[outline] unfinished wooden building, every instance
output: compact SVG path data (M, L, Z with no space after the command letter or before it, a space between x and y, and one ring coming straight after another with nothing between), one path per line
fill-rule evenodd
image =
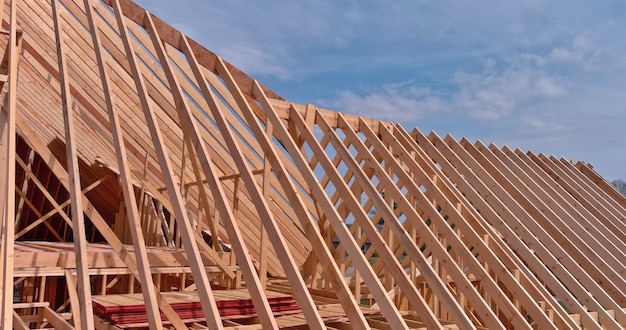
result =
M451 329L619 329L626 326L626 200L588 165L541 154L406 129L397 124L291 103L129 0L2 0L0 87L2 106L0 120L2 215L1 323L3 329L187 329L323 329L402 329L406 328Z

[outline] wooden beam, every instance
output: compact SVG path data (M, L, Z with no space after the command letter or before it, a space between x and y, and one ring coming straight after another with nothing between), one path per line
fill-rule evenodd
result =
M626 227L626 209L615 199L614 199L598 186L597 185L589 184L589 180L573 169L573 165L562 159L559 161L553 155L549 158L555 166L566 175L566 180L571 187L573 187L576 192L584 197L587 201L595 203L600 211L614 223L614 226L621 228L623 232Z
M461 154L454 154L435 134L431 134L432 141L426 138L419 130L415 129L411 139L403 129L401 133L415 148L419 153L424 153L424 158L431 158L441 167L443 172L447 175L474 206L499 232L510 246L524 259L525 264L532 266L532 270L568 308L583 313L583 317L586 327L598 329L599 325L590 317L587 311L564 285L565 282L571 291L574 288L581 288L582 295L587 294L566 269L560 265L535 235L522 224L530 222L521 209L512 198L501 191L501 187L495 185L490 176L484 174L473 158L467 158L467 166L460 158ZM524 271L529 273L525 266L519 268ZM550 298L553 293L548 293L543 295ZM559 278L550 272L555 272ZM469 167L477 171L472 172ZM557 267L550 267L553 263Z
M48 306L43 306L45 307L40 308L42 312L42 316L56 329L61 330L73 330L76 328L71 325L63 318Z
M618 273L624 273L624 267L616 257L606 251L605 247L598 242L594 236L588 234L588 230L581 226L573 216L563 209L561 205L555 201L553 197L543 199L539 197L545 194L544 188L531 189L532 184L521 180L490 151L481 154L477 148L485 145L479 142L476 146L463 138L459 143L486 168L496 168L506 176L509 182L503 184L509 189L517 189L526 199L520 200L531 213L535 210L526 205L533 205L542 216L536 217L540 222L552 235L556 239L565 243L569 253L584 267L588 273L595 277L598 283L606 283L602 287L607 292L618 302L624 304L618 299L626 299L626 295L620 288L626 286L624 281Z
M621 198L615 198L599 185L595 184L579 171L574 166L572 163L564 158L557 159L554 155L549 158L553 161L552 162L568 175L570 179L584 189L587 189L589 194L596 195L595 199L599 200L605 204L607 209L613 214L626 226L626 207L620 203ZM615 188L611 191L619 192Z
M29 173L32 175L31 179L35 185L37 187L54 209L54 212L59 214L60 217L66 222L68 226L73 227L72 221L63 209L65 207L59 204L47 189L45 185L37 176L33 175L31 170L27 166L21 158L17 158L16 163L23 169L25 173ZM64 204L66 207L71 204L71 200L70 199L68 204L67 200ZM37 211L36 215L44 217Z
M25 323L17 312L13 310L11 310L11 315L12 329L23 330L30 330L29 326ZM5 324L2 325L6 325L6 322Z
M622 207L626 208L626 196L617 190L613 185L608 182L603 178L595 171L591 165L583 162L579 162L574 166L586 176L593 182L601 188L615 200L619 202Z
M58 213L64 220L68 221L68 225L72 226L70 221L64 211L62 210L71 204L71 198L60 204L58 204L53 198L47 198L54 208L43 216L34 205L27 200L25 200L38 218L38 219L30 223L16 234L15 235L15 241L43 222L48 220L53 216ZM27 175L29 175L31 180L35 183L38 188L42 189L44 186L32 172L32 168L24 167L22 161L18 159L18 164L23 167ZM101 183L103 181L99 180L80 191L83 195L90 191ZM45 189L41 192L48 197L48 193ZM25 196L21 197L25 199Z
M72 270L65 270L64 272L66 287L67 285L67 293L69 298L70 306L70 310L74 323L76 327L80 327L80 308L81 308L78 296L76 282Z
M22 183L20 188L16 185L16 189L21 196L21 198L18 203L17 207L16 216L15 227L19 228L20 224L20 220L24 217L24 206L26 198L25 199L25 194L28 190L29 184L29 179L30 175L25 175ZM32 167L34 159L35 152L31 149L28 154L27 163L28 169L32 171Z
M262 225L261 227L259 247L260 251L259 264L259 271L258 269L261 284L265 290L267 283L267 267L269 247L268 248L269 240L266 228ZM263 174L262 189L264 197L267 201L270 197L272 172L272 168L267 155L264 155L264 163ZM267 119L265 134L272 137L273 131L273 124Z
M234 279L236 275L230 268L228 264L220 257L216 251L208 246L200 234L194 231L194 235L197 243L203 251L204 251L209 255L211 259L229 278ZM158 190L153 184L148 181L141 179L142 184L148 192L150 194L157 200L161 202L166 209L171 210L174 208L167 200ZM162 219L162 214L158 211L158 216Z
M605 267L604 261L598 260L599 264L594 265L585 254L580 251L581 248L588 248L586 244L580 247L573 243L578 240L577 236L566 236L562 231L567 232L568 228L556 228L552 218L557 216L542 203L535 200L534 193L524 194L527 190L526 186L518 188L510 181L514 178L508 178L498 170L493 170L494 165L481 157L477 154L471 155L481 161L481 165L486 167L487 170L497 176L498 182L538 221L540 226L546 230L550 235L552 240L558 241L560 245L567 249L567 255L575 260L573 267L582 268L581 274L575 273L581 276L580 280L594 295L605 307L617 305L614 298L626 298L621 291L607 276L620 279L614 276L614 272L610 271L606 267L608 275L601 273L598 269ZM463 148L460 144L449 139L452 148L456 151ZM465 145L469 150L475 149L474 145ZM537 159L540 164L544 163L541 160Z
M416 188L412 195L417 197L423 217L430 219L432 223L437 224L438 234L434 233L425 223L418 212L411 204L406 197L394 183L386 168L382 168L377 160L373 158L370 151L362 144L354 132L340 116L339 125L346 136L346 144L350 144L357 152L365 157L365 164L376 171L376 176L384 185L385 198L379 194L370 196L374 201L379 212L383 212L383 219L392 221L396 218L393 214L395 207L400 212L406 215L406 220L419 231L428 249L462 290L475 309L480 310L480 314L485 316L482 321L491 326L496 326L500 321L493 311L487 306L483 299L478 297L476 291L461 283L469 283L465 274L447 252L446 244L439 241L439 234L449 243L455 253L459 255L476 276L483 279L482 284L496 291L500 291L490 277L481 274L482 269L464 245L454 240L456 236L452 233L449 225L444 222L443 215L439 213L434 205ZM510 321L514 321L517 327L528 327L528 323L517 313L507 306L506 302L499 302L508 308L505 312ZM412 182L402 170L394 173L400 182ZM388 199L394 201L394 206L390 207L386 201ZM448 276L443 276L444 280Z
M192 39L187 40L193 52L196 56L200 65L217 74L216 66L219 57ZM162 37L163 42L168 44L181 51L180 40L180 33L174 28L157 17L152 17L158 32ZM121 7L123 15L143 27L145 10L134 2L127 0L120 0ZM242 91L245 95L252 96L252 89L253 79L229 63L224 62L238 85L242 86ZM263 87L266 94L272 98L282 100L280 96L266 87ZM110 6L113 6L113 0L103 0L103 2Z
M87 238L85 233L83 208L76 141L76 134L69 83L69 74L67 70L66 53L60 14L57 5L57 0L51 0L53 15L61 89L61 95L64 119L67 163L70 185L72 229L75 248L77 269L77 287L80 306L80 323L75 319L76 326L83 329L94 329L94 323L89 274L86 251Z
M407 220L421 233L423 238L438 259L445 259L452 277L464 291L465 295L473 302L473 307L480 311L482 321L489 326L498 327L502 326L499 320L473 288L466 276L451 259L447 252L436 237L426 225L417 212L400 192L393 189L390 178L383 171L377 174L378 179L384 181L386 186L394 195L388 197L393 197L394 201L398 201L399 206L407 216ZM371 181L364 174L360 166L354 162L352 154L342 142L332 128L323 117L318 115L316 122L320 125L323 132L331 137L331 143L344 160L350 163L351 170L356 174L361 186L367 187L366 192L385 221L395 225L391 228L397 228L401 226L394 213L382 196L372 185ZM415 259L415 263L420 263L424 257L419 249L414 249L415 244L405 244L408 256ZM471 327L475 326L462 315L458 315L456 321L467 322ZM403 227L397 234L410 238ZM370 163L370 167L380 170L378 164ZM431 286L442 281L434 277Z

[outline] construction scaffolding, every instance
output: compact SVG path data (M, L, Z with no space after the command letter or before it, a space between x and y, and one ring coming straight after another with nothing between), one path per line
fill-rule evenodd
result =
M398 124L291 103L129 0L9 0L2 2L0 85L2 105L0 117L2 220L1 320L3 329L274 329L441 329L622 329L626 324L626 199L585 163L502 147L407 129Z

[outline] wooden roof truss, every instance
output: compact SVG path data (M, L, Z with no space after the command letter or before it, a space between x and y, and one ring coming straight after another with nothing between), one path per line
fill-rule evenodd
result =
M470 141L406 130L400 125L289 102L147 11L128 0L8 0L4 3L1 45L5 49L0 71L3 105L0 113L2 156L2 324L8 328L110 329L92 307L99 295L141 293L146 309L146 329L226 328L245 325L254 328L322 328L389 329L413 328L620 329L626 325L626 199L585 163ZM252 316L234 319L220 315L214 290L246 289L256 311ZM203 319L185 321L162 294L169 291L194 292L201 303ZM279 314L269 305L268 292L286 292L297 300L299 314Z

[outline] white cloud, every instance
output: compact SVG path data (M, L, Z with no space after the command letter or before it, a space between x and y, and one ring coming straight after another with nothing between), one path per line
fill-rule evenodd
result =
M448 107L444 100L433 95L430 89L417 86L409 83L410 84L402 84L388 85L378 89L371 90L364 95L360 95L350 91L340 91L333 100L320 101L323 106L343 112L359 114L366 117L374 118L396 122L402 122L418 120L426 116L442 111Z
M561 97L559 96L564 96L567 92L566 88L554 79L546 76L544 76L537 79L535 88L538 95L550 98Z
M478 73L456 72L447 83L452 85L455 92L444 95L438 95L428 88L422 87L412 82L402 84L388 85L359 93L345 90L338 93L334 99L322 101L322 105L342 111L394 121L413 121L445 111L479 120L500 120L509 116L526 104L540 102L544 100L562 97L567 94L567 86L556 77L551 76L539 66L545 61L540 56L529 54L520 54L503 69L498 72L496 60L489 58L485 61L484 70Z
M271 76L284 80L289 79L290 73L285 64L290 60L286 59L279 59L273 54L250 46L234 44L232 45L224 46L220 55L229 62L235 64L238 68L247 73L254 76Z
M558 47L553 49L549 55L551 59L558 61L579 61L582 59L581 54L572 51L563 47Z
M319 47L343 47L354 33L353 29L354 23L362 19L359 3L354 0L347 0L328 2L310 0L296 2L283 0L254 2L242 1L226 1L218 4L188 0L173 1L155 0L137 0L138 3L173 25L229 62L254 76L268 77L281 80L294 79L297 72L301 71L300 64L296 59L300 53Z

